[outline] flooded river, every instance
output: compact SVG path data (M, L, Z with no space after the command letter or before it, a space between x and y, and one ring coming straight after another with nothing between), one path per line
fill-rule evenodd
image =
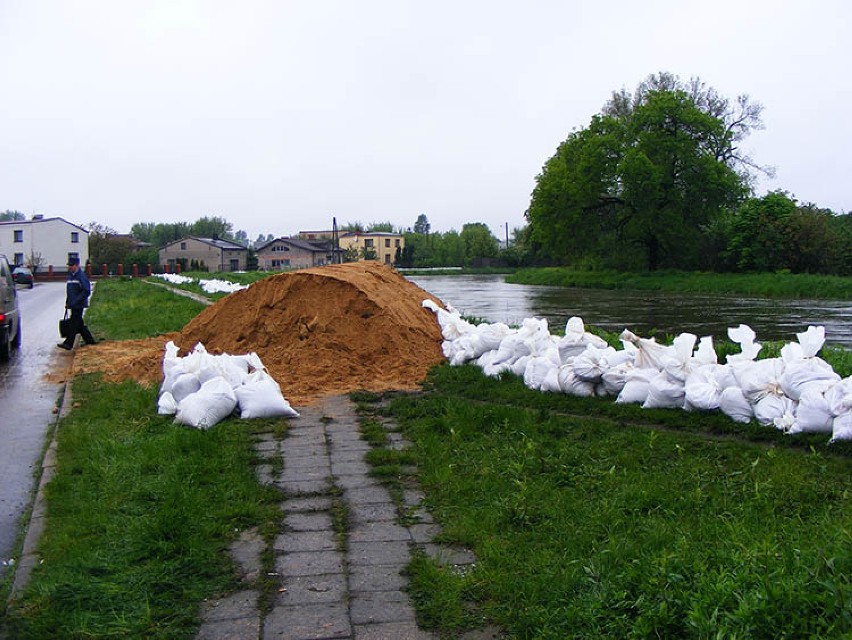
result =
M501 275L436 276L408 276L410 280L460 311L463 315L479 317L489 322L502 322L513 325L528 317L547 318L552 333L561 332L570 316L580 316L587 324L618 332L626 328L643 337L666 334L673 335L687 331L701 336L710 335L717 339L726 338L728 328L743 323L753 327L759 339L794 341L796 333L806 330L809 325L824 325L826 332L826 342L852 349L852 301L791 300L648 291L590 289L508 284Z

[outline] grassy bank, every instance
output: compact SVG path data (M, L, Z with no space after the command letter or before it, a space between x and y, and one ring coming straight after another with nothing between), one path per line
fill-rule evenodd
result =
M722 415L648 410L616 405L609 399L583 399L529 391L516 376L493 381L471 367L440 367L431 373L427 393L396 397L385 411L396 417L410 441L430 509L443 526L443 540L472 547L479 561L471 572L460 574L420 557L412 565L412 585L422 623L449 635L478 625L485 616L519 638L755 638L846 637L852 630L852 508L850 479L852 447L827 447L825 437L793 439L765 426L736 425Z
M748 274L725 274L702 272L663 271L640 273L628 273L612 271L577 271L567 268L552 267L548 268L522 269L506 277L508 283L590 288L677 291L695 293L709 293L791 298L802 298L847 300L852 299L852 278L848 277L782 273Z
M256 526L272 535L279 493L256 483L252 432L286 428L283 421L225 421L206 432L173 425L171 418L156 414L157 388L146 389L134 383L108 384L89 374L73 380L74 409L59 423L56 478L47 486L47 526L38 548L42 559L22 597L5 611L10 637L18 639L71 638L193 638L197 629L200 601L239 588L226 548L242 529ZM112 279L98 282L87 321L96 335L109 339L135 338L179 329L202 308L200 304L136 280Z

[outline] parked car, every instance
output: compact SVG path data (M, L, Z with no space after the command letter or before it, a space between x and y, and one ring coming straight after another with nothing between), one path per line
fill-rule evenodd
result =
M9 360L11 349L18 349L21 344L21 325L16 286L8 260L4 255L0 254L0 363Z
M34 277L32 271L26 267L20 266L14 268L12 273L14 281L17 284L27 285L29 289L34 287Z

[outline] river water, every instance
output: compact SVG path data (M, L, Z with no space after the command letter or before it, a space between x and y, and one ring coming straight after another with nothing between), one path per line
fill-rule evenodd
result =
M502 275L418 276L407 278L465 315L481 318L488 322L502 322L515 326L528 317L546 318L552 333L560 333L571 316L580 316L586 324L617 333L626 328L643 337L674 335L684 332L725 340L728 327L746 324L756 331L758 340L796 341L795 334L806 330L809 325L825 326L826 343L852 348L852 301L794 300L650 291L587 289L506 283Z

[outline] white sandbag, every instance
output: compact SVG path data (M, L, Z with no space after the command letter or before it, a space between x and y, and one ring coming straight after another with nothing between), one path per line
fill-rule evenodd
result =
M202 429L208 429L227 417L233 412L237 404L237 398L230 384L222 377L211 379L204 383L198 391L188 396L178 403L174 422Z
M833 421L833 435L829 442L830 443L843 440L852 440L852 410L835 417Z
M670 355L672 351L671 347L658 344L654 338L649 339L641 338L626 329L620 334L620 339L627 349L629 344L637 350L633 365L637 368L645 368L657 370L662 370L663 366L663 358Z
M575 374L571 363L558 367L558 381L561 392L567 395L585 397L590 397L595 395L595 384L578 378Z
M713 345L713 341L712 336L702 336L699 342L699 345L693 356L693 365L696 367L708 365L716 365L718 362L718 357Z
M559 366L555 366L549 368L544 379L541 384L540 389L543 392L561 393L562 392L558 376L559 372Z
M159 396L158 401L158 415L175 415L177 408L177 404L174 398L170 392L166 391Z
M745 423L750 422L754 415L754 411L751 404L739 387L732 386L722 390L719 399L719 409L726 415L736 422Z
M511 370L513 374L523 378L524 375L528 364L533 357L529 355L525 355L520 357L511 364Z
M646 409L659 408L683 408L685 397L684 382L674 379L664 371L660 371L650 382L648 386L646 400L641 406Z
M780 358L768 358L763 360L742 362L732 366L733 373L738 385L751 403L755 404L767 395L783 395L780 383L780 379L784 371L784 361Z
M202 384L196 373L181 373L174 381L171 387L170 393L178 404L186 397L197 392L200 388Z
M632 361L623 363L607 368L601 375L601 381L598 388L599 392L605 395L618 396L622 391L628 380L630 373L634 368Z
M795 410L795 406L793 401L782 394L767 394L753 405L755 419L761 424L766 425L773 425L777 419L781 419L788 413L793 414Z
M615 403L637 403L641 404L645 402L647 398L649 385L652 379L657 376L659 372L654 369L635 367L627 373L627 380L617 398Z
M800 346L802 350L802 357L807 358L811 358L816 356L823 346L825 341L825 330L824 326L809 326L805 332L796 334Z
M748 325L742 324L735 328L729 328L727 332L730 340L740 345L741 353L727 355L726 362L731 364L750 361L754 361L763 345L755 342L756 336L754 332Z
M596 383L600 382L602 374L607 366L607 356L615 356L616 350L609 346L599 347L590 344L582 353L573 359L572 364L574 374L581 380Z
M829 390L825 391L825 397L829 404L830 410L835 417L843 414L852 411L852 375L833 385Z
M529 361L525 369L523 376L525 386L534 390L541 390L542 385L552 369L557 369L557 366L549 358L540 356L533 356Z
M661 357L661 361L662 367L670 379L683 385L693 367L692 358L692 354L695 343L697 339L696 335L684 332L674 338L672 346L669 352Z
M718 409L722 390L719 384L716 371L724 366L711 364L698 367L690 373L684 385L685 399L685 409L708 411Z
M265 372L259 371L250 375L246 382L234 390L242 419L285 417L290 418L299 416L298 412L294 410L284 397L277 382Z
M793 434L800 433L832 433L834 417L831 412L829 404L823 393L815 389L804 391L800 397L796 409L795 421L787 433Z
M787 396L794 400L798 400L804 388L818 385L824 391L840 381L840 377L827 362L815 355L821 347L824 340L824 328L810 327L808 332L797 334L801 343L790 343L781 348L781 356L784 363L784 372L779 381L782 389Z
M421 305L436 314L438 323L441 328L443 338L448 341L453 341L473 330L474 325L464 320L456 310L451 311L440 308L435 302L429 299L422 300Z
M592 346L601 349L605 348L607 344L605 340L591 333L585 331L585 327L581 318L574 316L567 321L564 336L558 340L558 349L561 361L560 364L567 364L569 359L580 355L587 347Z

